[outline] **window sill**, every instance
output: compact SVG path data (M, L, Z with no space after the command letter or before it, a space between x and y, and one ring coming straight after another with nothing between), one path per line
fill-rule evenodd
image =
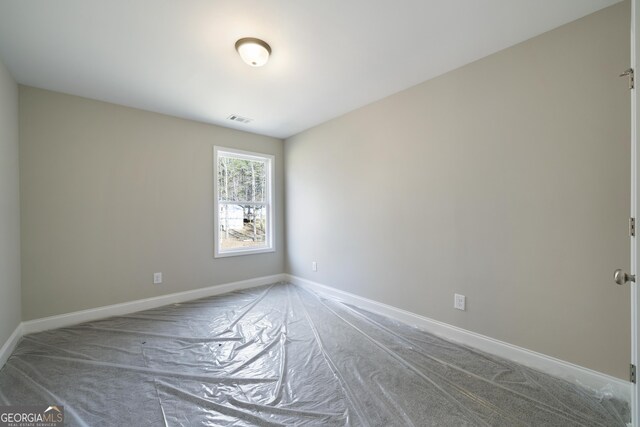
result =
M275 248L270 248L253 249L241 250L227 251L221 252L215 251L214 258L221 258L237 256L249 255L275 252Z

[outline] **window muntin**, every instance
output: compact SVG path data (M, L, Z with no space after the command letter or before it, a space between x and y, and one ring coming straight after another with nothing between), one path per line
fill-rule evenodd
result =
M273 234L273 156L219 147L214 147L214 166L215 232L215 256L220 257L274 251Z

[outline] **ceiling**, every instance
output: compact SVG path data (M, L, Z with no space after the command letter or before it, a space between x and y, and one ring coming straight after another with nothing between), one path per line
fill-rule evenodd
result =
M337 116L618 2L611 0L261 0L0 0L0 57L19 83L263 134L282 139ZM269 43L274 51L268 64L260 69L246 66L234 50L234 42L241 37L260 37ZM226 119L231 113L254 119L248 124L235 123Z

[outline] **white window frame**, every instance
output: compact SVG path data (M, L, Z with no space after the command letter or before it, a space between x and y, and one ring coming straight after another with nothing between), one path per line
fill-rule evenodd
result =
M214 146L213 159L213 170L214 222L214 257L217 258L275 252L275 229L274 186L275 156L263 153L252 152L225 147L218 146ZM218 159L221 154L247 160L260 161L266 161L266 184L265 203L247 202L223 202L221 203L251 205L266 205L266 234L265 239L266 247L260 248L242 248L227 250L221 250L219 238L220 229L219 218L220 207L218 182Z

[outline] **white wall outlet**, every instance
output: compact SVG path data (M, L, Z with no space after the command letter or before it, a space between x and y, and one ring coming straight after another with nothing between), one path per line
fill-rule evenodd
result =
M466 301L466 297L463 295L458 294L454 294L454 308L457 309L465 311Z
M153 274L153 284L161 284L163 280L162 278L162 274L161 272L157 272Z
M316 261L312 261L312 270L313 272L317 272L317 263Z

